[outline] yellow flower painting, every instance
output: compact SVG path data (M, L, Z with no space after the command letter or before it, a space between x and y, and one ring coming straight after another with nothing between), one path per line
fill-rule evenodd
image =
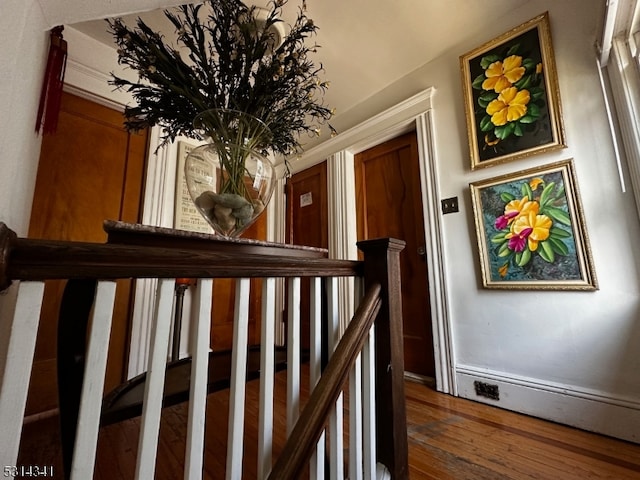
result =
M550 32L547 14L543 14L465 55L460 57L472 162L472 168L529 155L533 153L564 147L564 136L561 118L556 75L551 48Z

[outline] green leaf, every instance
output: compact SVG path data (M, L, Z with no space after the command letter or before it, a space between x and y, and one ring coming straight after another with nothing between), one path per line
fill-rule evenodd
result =
M487 115L480 120L480 130L484 132L486 132L491 131L494 127L493 123L491 121L491 116Z
M505 56L505 58L515 54L518 52L520 45L519 43L516 43L508 50Z
M498 244L503 242L507 239L505 239L505 234L506 236L507 232L502 232L493 236L490 241L493 243Z
M549 239L545 242L548 242L551 246L555 253L561 255L565 256L569 254L569 250L566 244L561 240L554 237L549 237Z
M483 70L486 70L490 65L496 61L500 60L500 56L493 54L492 55L488 55L482 58L480 64Z
M540 108L534 103L530 102L527 108L527 116L539 117L540 115Z
M526 124L530 124L534 123L539 119L536 117L534 117L530 115L525 115L518 120L519 123Z
M529 84L530 86L532 82L532 76L530 75L524 75L519 81L514 84L518 89L518 90L522 90L528 88Z
M543 91L545 90L540 87L533 87L529 89L529 92L532 100L537 100L543 97L545 92Z
M520 123L516 121L514 131L514 135L521 137L524 135L524 132Z
M539 243L539 247L541 247L539 250L540 257L544 260L549 263L553 263L555 260L555 256L554 252L552 248L548 243L547 241L544 241Z
M510 202L515 199L515 196L507 192L502 192L500 195L501 200L506 203Z
M535 70L535 68L537 64L534 60L530 58L527 58L522 61L522 65L527 71L531 70Z
M524 182L521 187L521 191L523 196L527 196L530 202L531 201L533 200L533 193L530 186L528 182Z
M573 236L571 232L568 231L558 227L552 227L550 231L550 237L559 238L557 239L564 238L569 238Z
M488 102L489 102L495 99L500 95L494 91L487 91L479 96L479 97Z
M480 74L473 80L472 84L472 88L477 90L481 90L482 88L482 84L486 78L485 74Z
M508 242L505 242L502 246L498 252L498 256L500 257L504 257L509 256L512 252L508 247Z
M528 248L523 251L520 260L516 262L521 267L526 265L531 259L531 252Z
M555 182L549 182L544 188L541 194L540 199L540 205L543 209L548 202L551 198L551 195L555 187Z
M546 206L543 212L553 219L561 223L566 225L571 226L571 219L568 213L558 208L550 206Z
M496 137L502 140L506 139L508 136L512 134L515 128L515 126L513 122L511 122L503 126L500 126L495 128L494 133Z

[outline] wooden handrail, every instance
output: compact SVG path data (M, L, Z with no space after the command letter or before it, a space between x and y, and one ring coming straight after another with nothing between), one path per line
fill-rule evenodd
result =
M106 279L129 278L165 278L184 277L191 278L292 277L314 276L318 277L362 275L362 262L311 258L246 253L246 247L240 253L234 253L233 249L228 249L223 252L198 249L178 249L158 247L43 240L23 238L19 237L0 222L0 292L8 287L13 280L79 279L92 278Z
M308 462L319 439L330 410L335 403L347 378L350 369L363 346L380 308L381 300L380 294L381 288L379 284L373 284L368 290L329 361L327 366L294 427L268 478L272 480L287 480L300 478L304 467Z

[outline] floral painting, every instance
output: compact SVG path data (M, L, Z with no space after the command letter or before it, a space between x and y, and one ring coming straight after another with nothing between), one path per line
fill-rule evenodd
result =
M491 288L572 289L592 290L597 287L581 208L571 159L550 165L470 184L479 244L484 287Z
M516 159L542 152L564 147L564 139L555 66L552 51L548 15L545 13L461 57L461 64L472 169Z

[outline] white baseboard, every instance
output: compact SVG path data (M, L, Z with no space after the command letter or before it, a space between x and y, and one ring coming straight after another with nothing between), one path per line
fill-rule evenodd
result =
M612 395L606 392L583 389L568 385L545 382L537 379L491 371L470 366L458 365L455 370L459 396L468 399L594 432L640 444L640 400ZM475 381L487 383L498 388L499 399L495 400L476 393Z

